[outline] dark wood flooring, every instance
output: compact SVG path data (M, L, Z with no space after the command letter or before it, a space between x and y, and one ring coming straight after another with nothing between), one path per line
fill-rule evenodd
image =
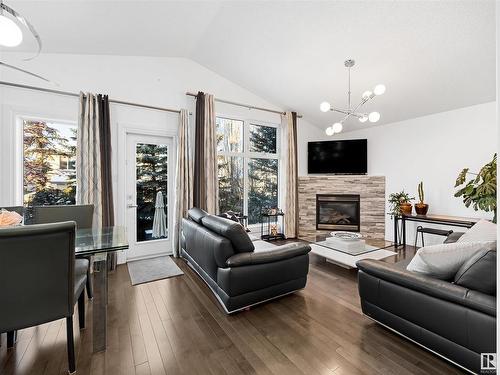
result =
M79 333L75 322L77 361L77 373L83 375L212 374L264 374L268 375L323 374L458 374L460 370L366 318L361 313L358 295L355 270L346 270L326 262L321 258L311 254L311 265L307 287L302 291L232 316L225 315L203 282L182 260L176 260L186 275L132 287L126 266L121 266L110 275L108 317L108 350L94 355L91 351L92 345L91 328ZM39 375L65 374L67 370L65 338L65 324L63 320L20 331L15 349L6 350L6 335L2 335L0 351L0 375L26 374ZM92 303L87 302L87 326L91 327ZM410 248L408 253L389 258L390 262L414 253Z

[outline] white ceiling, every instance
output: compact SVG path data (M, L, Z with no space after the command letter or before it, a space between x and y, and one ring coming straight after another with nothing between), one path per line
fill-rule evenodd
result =
M383 115L379 124L388 123L495 100L495 1L292 1L228 1L224 2L204 1L22 1L6 0L7 4L24 14L37 28L43 39L43 52L55 53L134 55L184 57L190 58L277 105L300 112L312 123L324 127L339 119L339 115L319 112L319 103L324 100L341 107L346 106L347 74L342 62L348 57L357 60L352 72L353 101L357 101L363 91L381 82L387 86L387 93L373 100L366 109L379 111ZM345 126L346 130L370 126L354 121Z

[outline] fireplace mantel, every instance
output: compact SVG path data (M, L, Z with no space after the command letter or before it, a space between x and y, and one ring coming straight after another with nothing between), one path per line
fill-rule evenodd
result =
M303 176L298 178L299 204L299 237L306 238L311 238L318 234L325 234L331 230L317 230L316 203L317 195L359 195L360 199L360 232L365 238L379 239L383 239L385 235L385 176L340 175L333 176Z

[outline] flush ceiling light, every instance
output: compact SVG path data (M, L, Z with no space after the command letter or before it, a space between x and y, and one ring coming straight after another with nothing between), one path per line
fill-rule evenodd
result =
M351 69L355 64L354 60L349 59L344 62L344 66L348 69L348 90L347 94L348 98L348 104L347 109L336 108L331 106L327 101L320 103L320 110L323 112L333 111L344 115L343 119L336 123L326 129L326 134L330 136L342 132L343 124L349 117L356 117L359 121L363 123L367 121L376 122L380 120L380 113L376 112L366 113L358 112L359 109L367 102L377 96L384 94L386 90L385 85L381 84L376 85L372 91L367 90L362 94L360 103L353 107L351 105L351 88L350 75Z
M18 25L9 18L0 13L0 45L7 47L13 47L17 46L21 43L23 38L21 30Z
M23 32L20 26L24 26L30 32L37 42L38 48L36 55L24 60L30 60L39 55L42 45L40 36L32 25L19 13L10 7L3 3L3 0L0 0L0 45L6 47L15 47L21 44L23 40Z

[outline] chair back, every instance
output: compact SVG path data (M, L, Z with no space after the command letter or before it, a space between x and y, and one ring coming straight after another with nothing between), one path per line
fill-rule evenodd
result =
M0 332L16 330L48 322L73 315L74 305L75 229L75 222L58 223L0 228Z
M54 205L50 206L33 206L33 224L39 224L52 223L68 221L75 221L78 229L92 228L94 205Z
M6 207L0 206L0 209L4 209L8 211L15 212L23 216L24 212L24 207L22 206L16 206Z

